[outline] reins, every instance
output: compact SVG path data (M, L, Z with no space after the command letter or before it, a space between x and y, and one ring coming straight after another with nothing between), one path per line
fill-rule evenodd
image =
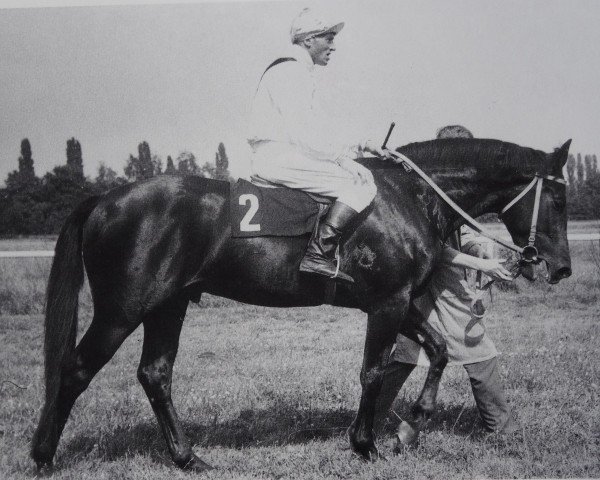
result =
M392 123L382 146L394 159L396 163L402 164L407 172L414 170L442 199L449 206L465 220L468 225L481 235L509 249L518 253L521 257L511 270L513 280L521 274L521 268L525 264L539 263L538 252L535 243L542 189L544 180L552 181L565 185L566 181L559 177L537 173L529 184L512 200L501 210L500 217L521 200L535 186L535 198L527 247L521 247L509 242L505 242L500 238L485 230L483 226L460 207L424 172L413 162L409 158L397 151L391 151L385 146L396 123ZM481 271L478 271L476 293L471 305L471 313L474 318L481 319L485 312L482 301L484 292L489 289L491 296L491 287L496 279L491 279L482 286Z
M478 222L460 207L424 172L412 161L407 157L401 153L388 150L392 157L394 157L396 162L402 164L407 171L414 170L449 206L465 220L468 225L481 235L521 255L521 261L525 263L539 263L537 247L534 246L537 233L537 225L542 188L544 179L557 182L562 184L566 184L566 180L553 176L536 174L533 180L527 185L523 191L503 208L500 215L503 214L520 200L536 185L535 199L530 231L528 241L528 245L524 247L520 247L510 242L507 242L488 231Z
M453 201L437 184L413 162L406 156L398 152L390 152L395 159L397 163L403 164L404 168L408 167L407 171L414 170L445 202L466 221L466 223L478 233L503 246L522 255L523 255L524 249L509 242L505 241L489 232L478 222Z
M562 184L566 184L566 180L550 175L543 175L536 173L533 180L525 188L525 189L503 208L499 216L501 216L519 201L536 185L535 198L529 237L528 238L528 245L524 247L520 247L512 243L503 241L502 239L485 230L483 226L461 208L444 192L439 188L435 182L414 163L407 157L399 152L389 150L386 145L396 123L392 122L381 148L386 150L395 158L396 162L402 164L407 172L413 170L457 213L465 220L467 224L481 235L521 255L520 262L527 263L539 263L538 252L534 244L537 233L537 225L542 188L544 179L557 182Z
M527 246L522 247L506 242L485 230L483 226L461 208L426 174L413 162L406 156L398 152L387 151L394 157L396 162L402 164L408 173L413 170L455 211L465 220L467 224L481 235L507 248L520 254L521 258L514 266L513 279L517 278L520 274L522 265L534 263L539 263L538 252L535 243L542 188L544 179L557 182L566 185L566 180L549 175L536 174L533 180L508 204L502 210L500 216L520 201L535 185L536 188L534 206L529 237ZM491 278L484 286L480 284L471 306L471 313L476 318L482 318L485 310L482 306L482 297L485 291L490 289L495 280Z

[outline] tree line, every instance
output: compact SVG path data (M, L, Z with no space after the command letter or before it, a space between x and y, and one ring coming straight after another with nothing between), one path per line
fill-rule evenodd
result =
M567 161L566 170L568 184L567 189L567 207L570 219L600 219L600 173L596 155L586 155L582 158L581 153L576 156L570 154Z
M17 169L9 173L5 181L5 188L0 189L0 235L4 236L46 234L58 233L67 216L78 203L89 196L100 194L119 186L164 174L194 175L228 181L232 180L228 169L229 163L224 144L220 143L215 154L215 161L200 165L192 152L182 151L174 161L169 155L164 166L161 157L152 154L148 144L145 140L138 145L138 156L129 155L123 170L123 177L111 168L103 164L99 166L96 178L89 178L84 175L82 149L80 143L74 138L68 139L66 149L66 164L57 166L42 177L35 175L34 161L30 141L26 138L21 141L21 149Z
M125 176L120 176L111 168L101 164L96 177L92 179L84 176L81 144L74 137L67 141L66 164L58 166L40 178L35 173L34 162L30 141L26 138L21 141L21 154L18 159L18 169L9 173L4 188L0 190L0 236L44 234L56 234L74 206L89 196L102 193L119 186L163 174L196 175L209 178L232 181L228 169L229 164L225 146L219 143L214 162L206 162L200 166L194 154L188 151L181 152L174 161L169 155L164 166L161 157L152 154L148 143L144 141L138 145L138 156L130 155L123 170ZM570 219L600 219L600 174L596 155L584 155L569 155L566 167L568 210Z

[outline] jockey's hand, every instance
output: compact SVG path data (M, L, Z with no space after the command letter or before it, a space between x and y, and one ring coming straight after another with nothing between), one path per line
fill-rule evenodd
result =
M509 281L513 280L511 273L501 264L505 262L505 259L492 259L478 258L478 267L477 269L482 271L486 275L496 280Z
M386 148L384 149L379 145L371 140L367 140L361 147L363 151L387 160L393 160L394 157L392 152Z
M342 160L339 164L343 169L349 172L353 176L355 184L359 184L363 185L367 183L373 183L373 178L371 173L369 170L358 163L348 158Z

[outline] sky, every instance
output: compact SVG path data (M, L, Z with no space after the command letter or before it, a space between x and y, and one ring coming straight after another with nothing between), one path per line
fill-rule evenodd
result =
M66 141L74 136L82 146L85 175L94 178L101 162L122 174L125 163L141 141L148 141L153 155L177 157L181 151L192 151L201 164L214 159L219 142L224 142L234 175L247 175L249 167L246 133L248 112L259 78L268 64L288 49L290 21L307 5L331 20L346 22L328 67L318 68L319 98L332 116L330 135L340 135L357 141L366 138L382 141L392 120L397 124L388 145L392 147L433 138L438 128L450 124L464 124L478 137L495 138L549 151L572 138L571 153L600 154L600 27L600 2L593 0L558 1L466 0L383 1L371 0L198 2L186 3L147 1L131 5L108 5L127 2L95 1L96 6L39 7L57 2L0 0L0 183L17 165L22 138L29 138L38 176L66 161ZM74 0L61 5L90 5L90 1Z

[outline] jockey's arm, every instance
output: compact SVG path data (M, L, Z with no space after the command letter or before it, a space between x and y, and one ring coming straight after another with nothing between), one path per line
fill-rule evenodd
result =
M503 259L491 259L481 258L463 253L449 246L444 246L441 260L443 264L468 268L481 271L488 276L495 279L509 281L513 279L510 273L502 264L505 260Z

